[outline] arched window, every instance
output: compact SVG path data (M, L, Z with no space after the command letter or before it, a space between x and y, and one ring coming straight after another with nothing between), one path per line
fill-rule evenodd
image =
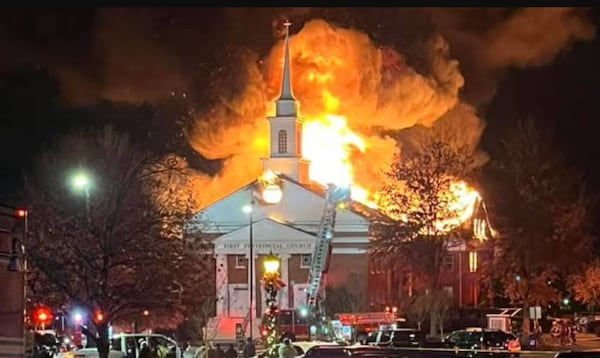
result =
M281 153L287 153L287 131L285 130L279 130L278 135L278 152Z

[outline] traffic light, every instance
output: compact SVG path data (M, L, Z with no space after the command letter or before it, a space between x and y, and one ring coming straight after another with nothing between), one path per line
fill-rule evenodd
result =
M52 318L52 315L49 309L45 307L40 307L33 311L32 316L33 322L37 325L45 325L51 322Z
M27 217L28 215L28 211L25 209L16 209L14 215L15 213L15 217L23 219Z
M94 317L95 322L98 323L102 322L104 320L104 316L102 312L98 310L98 311L95 312Z

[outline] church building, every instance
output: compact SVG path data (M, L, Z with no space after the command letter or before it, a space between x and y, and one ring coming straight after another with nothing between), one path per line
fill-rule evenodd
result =
M303 121L298 111L299 106L293 95L290 71L289 26L284 48L284 63L280 97L275 101L276 109L275 116L268 118L270 129L270 152L268 157L262 159L264 172L274 174L269 178L259 178L206 207L194 217L192 225L201 228L202 234L212 238L215 269L216 316L210 321L206 338L210 340L230 340L235 338L235 327L239 322L244 325L247 336L251 320L252 337L259 337L260 318L265 310L264 296L260 281L265 256L272 253L281 259L280 273L285 286L279 293L279 304L281 309L300 309L306 302L306 292L310 264L325 203L325 187L309 180L309 161L302 157L302 135ZM391 279L389 270L378 272L369 261L368 251L370 222L382 216L379 212L353 201L347 210L339 212L337 216L328 273L326 279L326 286L348 285L356 295L363 298L359 310L371 310L375 299L382 302L395 295L393 291L402 287L392 288L389 283Z

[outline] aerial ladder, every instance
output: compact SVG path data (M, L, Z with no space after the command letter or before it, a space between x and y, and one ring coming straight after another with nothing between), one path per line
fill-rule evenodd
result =
M323 296L325 276L327 272L331 253L331 243L334 236L335 223L337 210L346 210L351 200L350 187L337 186L333 184L329 184L326 191L325 204L317 234L316 242L313 254L308 278L307 297L307 305L314 324L312 325L318 332L310 332L310 337L319 336L319 333L327 335L323 328L323 312L320 301Z

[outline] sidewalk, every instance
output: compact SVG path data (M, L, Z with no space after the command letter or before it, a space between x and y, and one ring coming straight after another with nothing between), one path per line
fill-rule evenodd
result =
M576 343L572 345L560 345L559 339L551 337L550 334L546 333L542 335L543 339L542 340L545 344L545 346L539 348L544 349L549 349L558 351L571 350L587 350L600 349L600 337L598 337L592 333L578 333L576 337Z

